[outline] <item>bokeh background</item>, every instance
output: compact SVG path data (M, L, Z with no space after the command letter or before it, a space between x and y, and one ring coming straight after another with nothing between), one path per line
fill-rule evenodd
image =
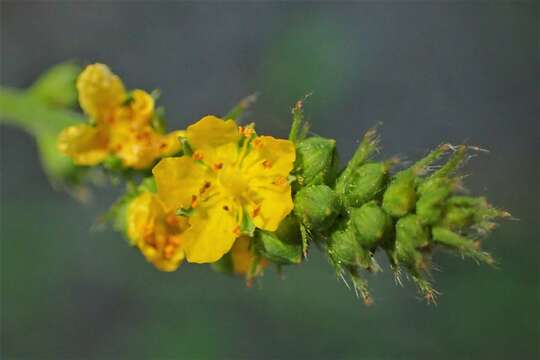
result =
M441 253L434 258L442 271L435 273L436 285L443 293L437 306L427 306L408 282L403 289L394 285L390 270L369 278L377 303L368 309L337 279L323 257L314 253L302 267L286 269L284 281L269 270L260 285L247 289L241 280L214 273L207 267L189 265L172 274L157 272L114 231L90 231L97 216L105 211L121 189L96 189L92 202L84 207L64 192L53 190L40 167L34 139L18 129L1 126L1 352L4 359L405 359L508 358L537 359L539 355L539 195L539 8L536 2L408 2L308 3L54 2L1 1L1 84L25 88L45 68L67 59L107 62L131 87L162 90L161 104L166 107L170 125L182 127L206 114L223 114L243 96L259 90L261 97L251 114L260 132L286 136L292 104L307 92L313 92L305 107L315 133L336 138L343 158L348 159L364 130L382 121L383 156L400 155L414 160L443 141L473 143L492 151L472 159L466 169L468 186L474 193L488 196L494 204L510 210L519 221L505 222L484 245L501 262L496 270Z

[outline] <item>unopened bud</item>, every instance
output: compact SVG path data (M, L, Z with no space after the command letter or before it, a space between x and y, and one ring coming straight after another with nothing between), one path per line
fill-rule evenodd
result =
M383 201L382 205L384 210L393 217L401 217L407 214L414 208L417 197L415 189L415 174L411 171L404 171L406 172L399 173L388 187L383 196Z
M333 228L328 241L328 253L331 258L337 265L356 266L360 266L367 269L372 266L372 262L369 250L362 247L357 240L357 234L352 222L347 219L343 219Z
M341 195L345 207L357 207L362 205L380 195L386 184L388 176L388 165L383 163L369 163L351 171L347 176L340 176L336 183L336 192Z
M302 188L296 195L294 202L294 213L309 230L322 231L329 228L334 222L341 211L341 207L339 199L336 193L329 187L325 185L313 185Z
M379 242L383 241L386 235L387 235L391 232L392 224L392 220L389 215L385 213L381 207L380 208L374 200L358 208L351 209L351 220L358 236L358 240L362 247L369 249L375 246Z
M302 141L297 145L296 152L297 157L296 162L297 175L299 176L299 182L302 186L323 184L330 185L334 183L337 172L338 159L336 149L336 143L334 139L330 139L319 137L311 137Z
M438 177L437 178L429 179L423 183L419 188L419 198L416 204L416 212L423 224L427 224L431 225L437 223L441 218L446 200L451 192L451 186L449 178Z

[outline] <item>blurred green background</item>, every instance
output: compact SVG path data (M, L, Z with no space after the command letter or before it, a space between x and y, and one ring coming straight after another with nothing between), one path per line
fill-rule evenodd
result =
M338 280L324 258L315 252L303 266L285 269L284 281L269 270L259 285L247 290L242 280L215 274L207 266L186 265L173 274L157 272L114 231L90 231L97 216L105 211L121 189L96 189L92 202L84 207L64 192L53 190L41 169L34 139L18 129L1 126L1 357L7 359L405 359L508 358L537 359L539 355L539 267L540 171L538 3L532 1L483 3L462 2L258 3L21 2L1 1L1 84L25 88L47 67L67 59L108 63L125 81L128 87L160 88L170 124L180 128L208 113L223 114L243 96L260 90L261 96L251 115L261 133L284 136L288 130L291 104L305 93L313 92L305 108L314 133L336 138L343 158L348 159L363 131L382 120L383 156L400 155L414 160L443 141L471 143L492 150L472 160L466 167L468 188L474 193L488 196L494 204L507 209L520 221L505 222L484 245L501 263L495 270L439 252L434 259L441 271L435 273L436 285L443 293L437 306L429 306L418 298L412 285L395 286L390 271L369 277L376 303L368 309Z

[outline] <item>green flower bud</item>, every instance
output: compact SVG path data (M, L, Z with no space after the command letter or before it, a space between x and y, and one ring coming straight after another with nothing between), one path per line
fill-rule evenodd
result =
M352 171L346 176L340 176L336 183L336 192L341 195L345 208L353 207L357 207L370 201L377 197L384 189L388 178L388 165L384 163L368 163Z
M297 264L301 262L302 258L302 245L300 241L300 234L299 225L296 219L292 216L289 216L283 220L276 232L271 232L259 230L255 231L254 245L256 249L262 256L275 263L282 264Z
M356 266L360 266L367 269L372 266L372 261L369 250L361 247L357 239L357 234L352 222L348 219L342 219L332 230L328 240L328 254L336 265Z
M301 186L325 184L330 185L334 183L337 172L338 159L335 140L319 137L311 137L302 141L297 145L296 150L297 157L295 166L297 170L297 174L299 178L299 183Z
M416 249L424 247L429 244L429 233L428 229L423 226L420 217L412 214L399 219L396 224L396 242L403 246L412 248Z
M391 233L392 224L392 220L373 200L359 208L352 209L351 214L351 220L358 236L357 238L361 246L368 249L373 248L378 242L382 242L386 236Z
M455 249L462 253L464 255L469 256L481 262L488 264L494 264L494 259L486 252L479 250L479 242L471 240L443 227L434 227L432 230L432 235L435 242L450 248Z
M329 228L334 222L341 210L340 202L336 193L329 187L325 185L312 185L302 188L296 195L294 201L294 213L309 230L323 231Z
M392 182L388 187L383 197L383 209L393 217L402 217L414 209L417 196L415 189L416 185L417 177L425 171L428 165L435 161L449 149L449 145L445 144L440 146L435 150L431 152L425 157L418 161L409 168L396 174ZM442 172L436 177L443 175ZM447 169L445 168L445 175Z
M431 225L436 223L441 219L446 199L450 196L451 188L450 180L446 178L438 177L436 178L429 179L420 185L418 192L420 196L416 204L416 212L423 224L427 224Z
M383 196L383 200L382 207L387 213L394 217L402 217L414 209L415 204L417 197L415 189L415 175L411 172L403 172L398 174L386 190Z

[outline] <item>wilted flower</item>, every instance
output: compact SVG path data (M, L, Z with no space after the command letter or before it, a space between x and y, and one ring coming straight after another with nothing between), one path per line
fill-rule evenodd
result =
M95 165L101 163L110 156L118 157L124 167L142 169L150 167L157 158L173 154L179 151L181 146L177 139L183 132L177 131L166 135L158 133L152 126L152 119L156 116L154 106L154 100L151 95L142 90L134 90L128 93L119 77L112 73L106 65L100 64L94 64L86 67L84 71L78 76L77 85L80 106L91 119L90 123L71 126L63 130L59 135L58 144L60 151L69 156L79 165Z

